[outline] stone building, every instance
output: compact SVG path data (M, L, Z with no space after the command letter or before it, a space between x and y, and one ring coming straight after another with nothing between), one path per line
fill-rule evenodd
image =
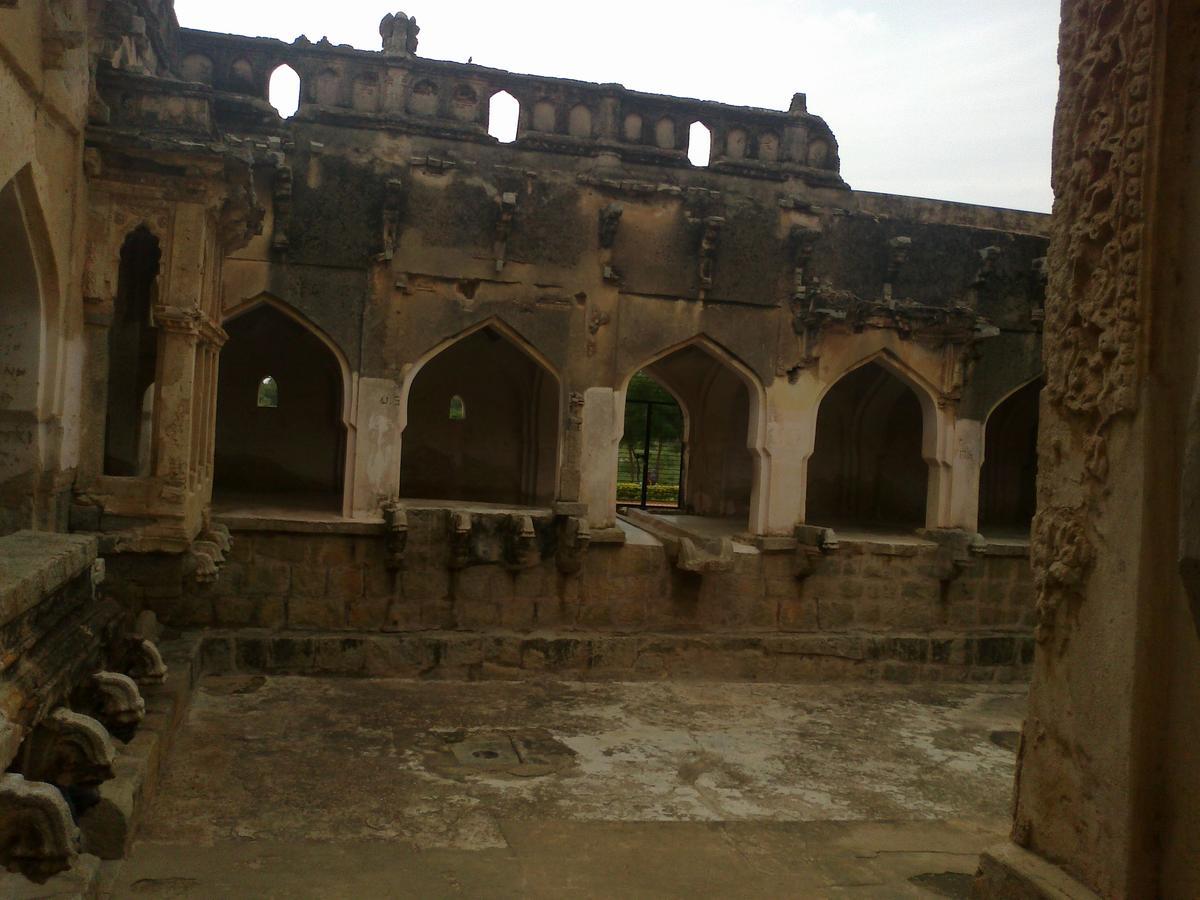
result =
M1165 420L1186 410L1185 378L1145 373L1151 355L1137 325L1151 308L1129 298L1172 273L1143 262L1142 217L1154 198L1192 189L1154 169L1135 185L1112 170L1074 183L1074 157L1093 153L1083 87L1068 77L1059 121L1062 216L1051 245L1049 216L852 190L842 178L834 133L799 93L786 111L751 109L421 58L415 22L400 13L381 22L381 51L179 28L170 0L0 0L0 800L57 830L42 848L66 847L71 819L37 781L86 792L113 766L104 728L138 719L136 688L118 679L162 677L154 621L199 634L208 669L470 675L546 670L607 678L706 675L783 680L843 673L883 678L1013 679L1025 676L1041 635L1034 713L1056 721L1064 703L1053 622L1112 571L1130 582L1112 597L1181 595L1172 558L1179 502L1152 470L1179 468L1182 441ZM1168 83L1148 59L1184 67L1195 15L1180 2L1145 4L1101 36L1095 4L1067 2L1063 53L1085 69L1098 40L1129 55L1128 90L1102 109L1137 142L1150 106L1114 118L1109 107ZM1058 838L1033 824L1044 813L1037 780L1065 770L1026 741L1017 841L1051 859L1135 854L1136 829L1113 837ZM1094 629L1142 680L1194 671L1194 648L1151 659L1149 636L1175 630L1174 613L1122 607L1131 635L1118 646L1104 609L1060 627ZM636 376L676 412L678 468L668 508L649 508L650 444L626 433ZM1142 502L1173 511L1127 563L1099 537ZM1111 747L1114 760L1145 752L1195 782L1187 762L1164 744L1135 747L1136 715ZM1067 867L1109 895L1136 896L1150 873ZM1037 458L1034 445L1043 380L1054 419L1043 437L1035 554L1028 558ZM289 68L299 78L298 110L286 119L268 102L273 76ZM1154 332L1167 359L1195 359L1190 324ZM619 494L622 454L640 459L638 500ZM492 135L493 109L518 109L515 139ZM70 853L35 849L25 871L54 870ZM1155 723L1183 718L1186 697L1154 709ZM1184 118L1189 73L1163 116ZM1103 808L1154 802L1131 788ZM689 161L689 145L707 135L708 163ZM61 744L89 748L55 771ZM1055 328L1043 376L1042 320Z

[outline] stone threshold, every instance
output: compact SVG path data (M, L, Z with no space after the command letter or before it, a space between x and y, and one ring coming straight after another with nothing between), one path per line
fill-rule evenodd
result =
M461 632L455 631L363 632L275 631L260 629L212 630L197 633L202 643L202 666L205 674L256 673L447 679L529 679L547 675L577 680L700 680L797 682L832 679L888 681L1018 682L1028 679L1034 646L1033 637L1020 633L883 635L862 633L736 633L658 632L627 634L608 632Z

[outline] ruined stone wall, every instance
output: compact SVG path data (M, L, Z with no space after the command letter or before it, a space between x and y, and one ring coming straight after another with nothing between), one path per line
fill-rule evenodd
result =
M747 515L752 533L786 534L804 515L804 476L820 397L842 374L879 355L924 392L933 431L924 454L932 467L928 525L974 528L978 472L951 479L951 469L978 467L985 418L1006 395L1038 376L1045 216L851 191L841 178L834 136L798 94L786 113L641 94L616 85L595 85L297 40L291 43L183 30L180 37L186 75L211 96L213 121L255 157L257 194L270 200L262 234L231 255L224 271L224 314L233 317L258 302L280 303L321 336L358 379L350 404L345 514L370 517L391 496L416 497L401 477L411 392L430 360L484 326L497 330L558 380L561 428L554 500L586 504L592 527L612 526L615 455L625 383L633 373L686 344L704 341L749 388L750 499L724 503L720 481L727 466L698 450L693 475L714 474L693 493L705 514ZM299 111L283 121L265 103L270 72L286 62L301 76ZM487 135L489 96L505 90L521 102L517 139L503 145ZM688 123L705 123L715 139L708 167L686 160ZM712 411L694 410L691 420L699 432Z

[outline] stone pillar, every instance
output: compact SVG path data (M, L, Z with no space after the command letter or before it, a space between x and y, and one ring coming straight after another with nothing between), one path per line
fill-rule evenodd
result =
M350 510L354 517L378 515L381 504L400 495L401 436L405 423L400 389L392 379L360 377L357 382L357 402L353 417L357 434L362 436L355 443L352 483L345 484L344 491L351 499Z
M617 455L623 428L623 397L609 387L592 387L584 391L580 433L580 455L579 459L580 485L579 499L588 505L588 524L593 529L614 527L616 522Z
M804 521L806 500L807 462L814 449L818 406L808 392L798 388L784 379L777 379L766 389L766 432L759 462L754 504L751 513L751 528L756 535L792 535L796 525Z
M198 311L158 305L154 311L155 323L159 331L157 373L155 383L153 474L167 484L182 489L191 483L193 420L195 413L196 363L201 317Z
M923 440L923 456L929 467L926 508L926 528L933 529L954 527L953 503L954 495L954 485L955 411L950 403L928 403L927 398L922 397L924 435Z
M1019 756L1012 841L985 854L975 886L975 897L1018 898L1053 896L1131 898L1200 897L1200 637L1190 614L1180 566L1181 539L1196 522L1180 513L1197 498L1180 498L1190 396L1200 365L1200 251L1200 125L1195 112L1200 89L1200 37L1194 0L1115 4L1097 0L1066 0L1062 6L1059 95L1052 176L1056 194L1044 328L1046 370L1039 438L1038 509L1030 553L1037 587L1037 652ZM1103 123L1105 153L1097 154L1097 123Z
M972 532L978 531L980 477L984 454L984 426L982 422L965 418L956 420L953 454L951 461L951 494L949 526Z
M561 441L556 492L556 500L565 503L574 503L580 501L582 473L582 412L585 398L582 393L571 391L567 395L567 406L562 419Z

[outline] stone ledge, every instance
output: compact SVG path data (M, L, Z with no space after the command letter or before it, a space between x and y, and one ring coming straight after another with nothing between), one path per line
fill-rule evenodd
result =
M98 546L95 536L30 531L25 530L0 538L0 625L6 624L38 604L86 570L96 558Z
M996 845L982 854L971 894L972 900L1100 900L1098 895L1062 870L1039 856L1012 843Z
M202 665L205 675L245 672L466 679L490 678L523 679L550 672L576 679L649 680L670 678L784 682L840 678L904 682L925 681L1013 682L1028 678L1027 656L1016 635L954 636L883 636L856 634L706 634L671 632L629 634L586 632L455 632L337 633L243 629L202 631Z
M384 522L382 518L357 519L343 519L332 517L327 519L307 518L292 518L281 516L262 516L235 514L224 514L212 517L215 523L225 525L232 533L243 532L261 532L342 535L357 535L380 536L384 535Z

